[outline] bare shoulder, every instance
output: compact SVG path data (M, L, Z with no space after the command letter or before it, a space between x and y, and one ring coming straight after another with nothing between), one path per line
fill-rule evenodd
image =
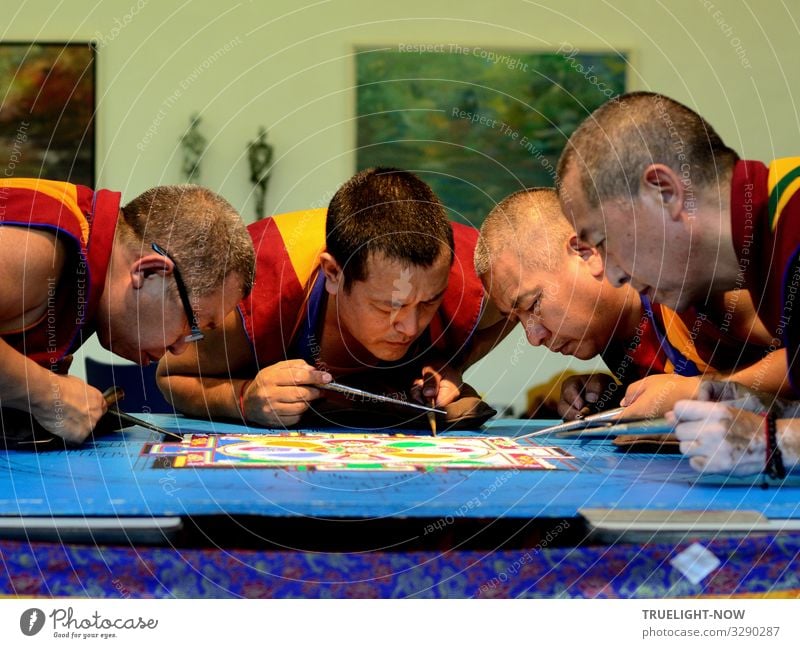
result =
M0 226L0 329L15 329L25 321L31 321L46 304L48 292L52 292L59 281L64 268L66 253L65 245L54 234L47 231L14 226Z

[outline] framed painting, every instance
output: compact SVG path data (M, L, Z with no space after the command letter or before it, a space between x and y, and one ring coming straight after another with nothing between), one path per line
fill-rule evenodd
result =
M625 91L627 58L622 52L582 52L566 43L556 52L512 52L450 44L357 48L356 55L357 104L357 167L390 166L415 171L432 186L450 212L450 219L479 226L492 207L508 194L525 187L554 186L556 162L568 137L588 114L609 99Z
M95 179L95 118L96 80L96 51L92 43L38 43L0 42L0 177L29 177L68 181L93 187Z

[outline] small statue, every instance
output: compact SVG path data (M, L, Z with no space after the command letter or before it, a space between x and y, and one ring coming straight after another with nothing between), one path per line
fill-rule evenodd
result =
M201 168L201 162L207 146L207 139L199 132L199 124L201 120L198 114L194 113L190 118L190 125L185 134L181 137L180 142L183 157L182 170L185 178L188 183L194 183L200 178Z
M273 155L273 148L267 141L267 130L260 126L256 140L248 142L248 157L250 168L250 181L254 186L256 215L258 220L265 217L265 205L266 195L271 168L271 162Z

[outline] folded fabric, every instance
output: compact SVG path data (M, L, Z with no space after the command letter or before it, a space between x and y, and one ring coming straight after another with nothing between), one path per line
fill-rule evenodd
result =
M626 452L633 452L667 454L680 454L680 443L674 433L666 433L662 434L642 435L619 435L614 439L613 444L618 448Z

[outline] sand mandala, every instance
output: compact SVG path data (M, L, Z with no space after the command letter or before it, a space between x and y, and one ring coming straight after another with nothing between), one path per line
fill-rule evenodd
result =
M185 441L145 444L141 454L155 459L155 468L279 468L299 470L339 471L373 470L378 471L417 471L467 469L555 470L559 461L574 458L559 448L534 445L503 437L426 437L407 435L324 433L289 433L277 435L206 435L198 434L186 435Z

